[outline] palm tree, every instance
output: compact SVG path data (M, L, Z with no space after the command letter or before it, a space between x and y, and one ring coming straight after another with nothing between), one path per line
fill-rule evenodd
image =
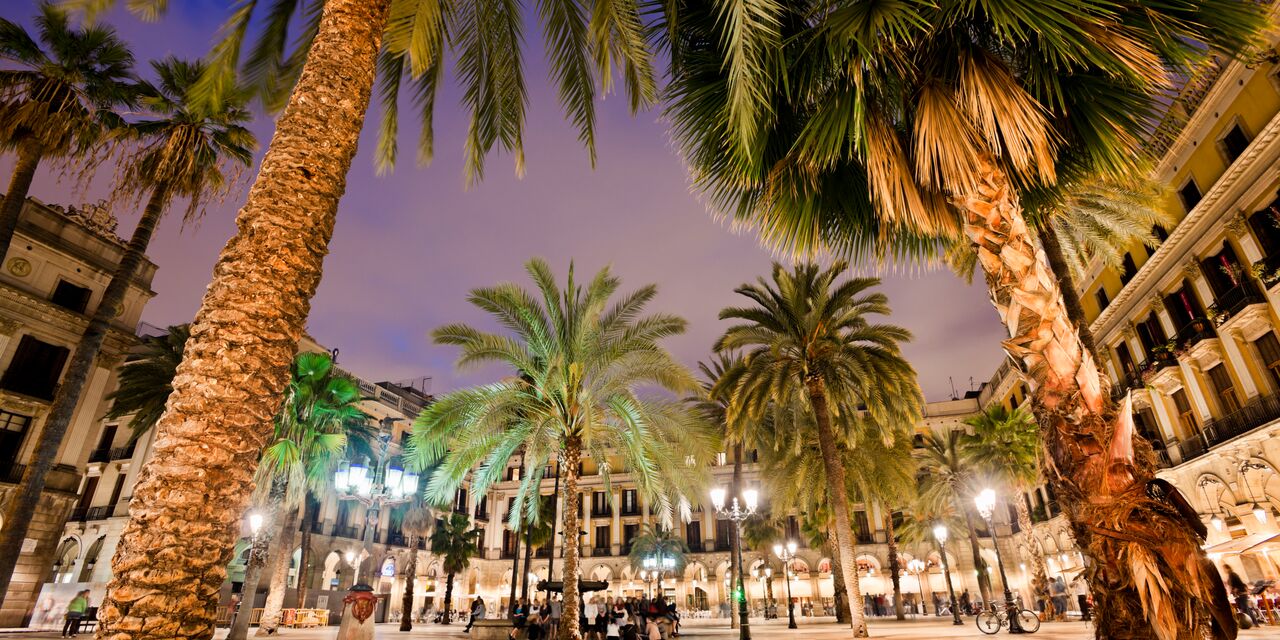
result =
M428 501L449 501L460 484L469 478L473 492L482 492L502 476L511 457L523 448L526 475L517 493L509 521L513 527L523 519L536 521L542 476L551 459L558 461L565 495L560 529L567 532L579 531L578 467L585 454L601 466L605 479L614 468L630 473L643 497L666 526L674 524L677 508L702 490L718 437L689 403L663 396L642 395L640 389L662 389L675 394L697 394L699 387L692 374L659 345L659 341L684 331L685 320L666 314L641 315L657 289L648 285L609 304L620 283L605 267L584 288L576 282L571 264L566 288L560 288L546 262L535 258L526 265L537 292L508 283L471 291L471 302L494 316L510 334L487 333L459 323L435 330L435 342L461 347L460 365L501 363L517 374L493 383L456 391L441 397L418 417L408 447L412 463L422 470L440 462L426 485ZM573 638L578 632L578 545L564 545L564 613L561 638Z
M137 93L132 74L133 57L126 44L118 38L114 29L103 26L72 27L65 13L50 2L41 2L35 21L38 31L35 38L15 22L0 18L0 58L11 66L0 73L0 148L17 152L13 176L0 209L0 265L4 263L37 167L46 158L86 159L102 141L105 133L120 123L114 108L133 105Z
M682 573L688 561L689 548L684 539L676 534L673 527L665 527L658 524L649 523L643 525L636 536L632 538L628 560L633 569L643 569L645 560L652 559L658 561L659 582L668 570L677 576ZM673 564L669 567L664 563L668 558Z
M434 511L421 498L421 494L417 494L414 500L399 512L399 526L404 536L409 550L409 559L404 572L406 579L401 605L401 618L399 631L404 632L411 631L414 606L414 585L417 575L417 568L419 540L425 539L430 535L435 519Z
M1243 0L1153 4L1136 0L1017 4L979 0L959 10L950 3L877 5L873 14L864 2L754 2L740 20L726 20L712 3L686 5L672 32L671 121L700 186L720 212L755 230L776 250L884 258L933 256L961 234L976 246L991 299L1011 335L1003 345L1031 375L1040 425L1056 472L1050 479L1079 538L1105 570L1092 583L1102 626L1117 638L1175 637L1179 629L1207 629L1208 611L1227 612L1216 577L1202 568L1200 542L1175 513L1141 490L1154 476L1148 456L1137 456L1127 474L1114 470L1106 448L1113 426L1106 384L1069 318L1056 281L1027 224L1024 207L1089 174L1120 180L1143 169L1141 141L1163 95L1212 51L1234 55L1252 44L1266 21L1260 4ZM1090 535L1097 522L1113 522L1125 536Z
M224 579L213 565L231 544L230 516L249 490L256 451L268 438L257 426L271 420L288 380L288 367L304 329L333 230L337 211L380 69L385 112L379 158L385 167L393 160L400 87L409 81L421 117L420 160L430 159L435 92L442 83L446 44L451 45L471 118L465 144L469 179L480 178L483 157L496 145L513 152L518 173L524 169L523 137L526 90L521 57L524 17L517 3L475 0L453 3L444 11L438 3L410 0L311 0L302 2L240 3L224 31L228 38L214 47L211 69L196 96L213 103L233 85L240 50L249 50L244 74L267 94L267 107L283 106L270 144L237 221L238 233L224 246L195 322L187 359L169 412L159 425L157 456L169 462L147 474L133 496L172 524L164 529L137 521L125 530L111 591L146 590L156 566L146 550L200 533L200 540L171 555L173 566L161 570L189 574L185 588L163 592L168 603L131 621L132 602L111 600L102 608L104 629L143 629L175 629L179 619L189 632L195 615L212 634L215 611L204 596ZM561 102L587 148L594 150L595 94L612 88L614 69L619 71L634 111L656 95L650 51L637 0L614 2L591 14L578 3L551 0L538 7L550 64ZM191 491L228 497L231 502L194 515L172 489L198 470L207 480ZM176 433L196 425L221 462L210 469L206 460L183 455ZM77 1L90 17L119 3L114 0ZM270 4L263 29L248 29L256 6ZM145 13L158 13L166 3L128 2ZM249 32L263 34L263 40L253 47L242 47ZM228 341L238 344L237 357L225 355ZM295 34L299 43L290 54L285 51ZM294 34L290 26L302 23L302 32Z
M716 344L717 351L745 349L743 372L731 379L731 418L739 411L757 420L776 407L799 407L812 417L827 480L829 502L835 525L837 547L849 596L854 636L865 637L867 632L858 588L845 465L840 455L840 439L833 427L833 419L851 411L865 410L869 425L914 424L920 417L921 395L912 369L900 353L898 344L911 339L908 331L896 326L871 322L869 316L889 314L886 296L868 291L880 282L873 278L852 278L840 281L848 265L838 261L826 269L813 264L797 265L791 272L775 263L771 283L761 278L757 285L742 285L735 291L751 300L755 306L723 309L719 317L742 322L729 328Z
M744 419L728 420L728 405L731 401L730 394L725 390L731 387L731 383L720 384L741 373L742 367L741 357L718 352L710 362L700 362L698 366L702 376L703 395L690 400L704 415L710 423L721 427L725 443L732 447L732 473L729 491L731 495L740 495L742 483L744 443L752 439L753 431ZM738 553L729 553L730 575L738 576L740 570ZM731 527L730 532L729 548L736 548L738 532L737 527ZM731 628L739 628L741 621L736 613L729 616Z
M164 412L165 404L172 390L172 382L177 367L182 358L183 349L190 332L190 324L169 326L164 335L144 338L141 351L135 359L127 360L117 373L117 388L107 397L111 402L111 407L104 418L108 420L131 416L127 425L131 432L131 441L137 440L154 426Z
M441 559L443 569L447 575L445 598L441 624L449 624L455 574L466 570L470 562L470 558L477 553L477 543L481 536L481 530L472 529L469 518L463 514L453 513L446 519L438 521L428 540L429 550Z
M275 518L278 527L268 558L269 591L256 635L261 636L274 634L280 623L295 541L303 515L304 507L309 497L321 498L327 495L333 474L357 441L369 442L378 436L369 416L361 408L362 397L357 382L337 369L329 353L303 352L295 357L285 401L275 421L274 440L263 452L256 474L255 484L260 488L278 486L283 488L270 504L279 517Z
M199 215L201 198L227 189L227 172L249 163L255 137L239 123L248 119L248 113L233 99L210 111L193 109L187 100L187 91L199 75L202 65L170 58L151 64L159 79L158 85L144 85L142 101L150 113L147 118L130 124L125 131L138 140L136 153L130 154L120 171L121 181L117 188L134 194L149 191L148 202L111 278L78 343L60 383L36 445L33 458L5 512L4 527L0 535L0 594L6 590L31 520L24 516L33 512L89 378L114 319L120 312L126 294L144 261L149 243L170 201L175 197L189 198L188 220Z
M1159 206L1165 189L1153 179L1130 177L1123 181L1093 178L1081 180L1072 185L1061 185L1061 191L1052 202L1038 203L1036 209L1028 209L1027 215L1045 252L1047 263L1058 281L1066 310L1085 347L1096 359L1097 348L1075 285L1093 257L1111 268L1122 268L1124 258L1135 244L1141 244L1151 249L1158 246L1159 240L1154 234L1154 227L1170 228L1176 222L1171 213ZM977 266L977 252L968 241L958 241L948 250L947 261L957 274L971 282Z
M972 506L979 472L976 465L965 449L967 437L963 430L945 428L939 431L931 431L923 434L920 460L921 480L920 492L924 501L938 505L945 504L950 506L958 516L968 537L974 566L978 573L978 581L981 595L985 603L992 603L990 578L973 521ZM936 506L931 511L939 511L942 507Z
M974 432L962 444L964 455L980 475L1001 487L1000 495L1010 497L1015 505L1019 529L1027 536L1031 536L1032 524L1028 506L1023 494L1038 484L1040 476L1040 452L1036 422L1031 414L1017 407L1012 410L996 405L964 421ZM1048 582L1041 550L1034 544L1027 544L1032 557L1032 588L1037 597L1047 593Z

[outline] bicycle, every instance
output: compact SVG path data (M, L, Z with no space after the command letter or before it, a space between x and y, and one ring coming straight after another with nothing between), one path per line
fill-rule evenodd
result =
M1009 609L999 608L992 604L977 615L976 623L979 630L988 635L996 634L1002 628L1006 628L1010 626ZM1040 618L1031 610L1015 608L1018 622L1024 633L1035 633L1040 628Z

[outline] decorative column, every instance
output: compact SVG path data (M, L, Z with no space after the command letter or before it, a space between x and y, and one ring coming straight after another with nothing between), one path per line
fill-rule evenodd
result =
M1139 360L1144 359L1144 349L1131 324L1126 324L1121 331L1121 335L1127 345L1136 367Z
M1200 427L1213 418L1202 390L1202 383L1196 367L1185 358L1179 358L1178 363L1184 382L1184 387L1191 400L1192 406L1200 420Z
M9 343L14 335L21 327L21 323L15 320L4 318L0 318L0 357L3 357Z
M1242 210L1225 223L1229 236L1235 239L1240 248L1244 258L1246 271L1251 271L1252 265L1265 257L1256 239L1249 228L1245 214ZM1258 283L1272 311L1276 316L1280 318L1280 300L1268 290L1267 286L1262 283Z
M1259 393L1257 385L1247 365L1236 338L1238 331L1219 332L1222 348L1228 364L1235 373L1244 396L1243 402L1256 397Z
M594 506L594 489L587 488L580 500L582 507L583 517L581 521L581 528L587 532L586 540L594 540L594 529L592 521L592 514ZM591 556L597 543L592 542L592 544L584 545L583 550L583 556ZM586 499L589 495L592 499L590 500Z
M1165 305L1164 298L1157 293L1152 295L1150 300L1150 304L1167 336L1171 339L1176 335L1178 328L1175 327Z
M1153 389L1149 392L1151 400L1151 405L1163 438L1167 441L1177 439L1177 435L1172 418L1169 416L1167 408L1165 404L1166 400L1159 391Z
M1112 382L1113 386L1119 384L1121 379L1117 372L1112 356L1111 348L1104 344L1098 346L1098 356L1100 360L1104 365L1108 376Z
M614 489L611 491L612 513L611 538L612 538L611 550L611 554L616 556L620 553L621 547L622 526L621 525L621 489Z

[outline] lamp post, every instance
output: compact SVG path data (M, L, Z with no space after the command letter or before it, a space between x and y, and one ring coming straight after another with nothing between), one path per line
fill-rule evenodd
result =
M797 548L796 542L792 541L788 541L785 546L781 544L775 544L773 550L776 556L783 561L784 569L784 578L786 582L787 589L788 609L788 629L797 629L794 613L794 602L791 591L792 560L794 559Z
M946 541L949 535L948 530L944 524L939 523L933 529L933 533L938 546L944 570L945 580L947 585L954 625L963 625L958 608L951 579L945 546Z
M245 563L247 573L249 567L255 560L255 556L260 556L265 550L259 549L260 535L266 519L262 513L255 511L248 514L246 520L251 533L249 552ZM235 611L232 612L232 628L235 624L235 619L240 613L246 594L242 593L240 601L236 603ZM55 565L55 582L57 579L57 565ZM247 594L251 598L256 594ZM250 608L254 605L251 599Z
M921 613L927 616L927 608L923 594L923 585L921 577L926 568L926 564L922 561L918 559L912 559L907 564L907 570L915 574L917 578L918 591L920 598Z
M742 536L741 523L757 511L759 494L755 489L747 489L742 492L742 501L736 496L732 497L732 502L726 506L727 490L721 486L711 490L711 498L716 512L732 521L735 527L734 546L734 553L737 561L738 571L736 576L738 607L740 619L740 640L750 640L749 620L745 594L745 582L743 578L744 573L741 549L741 540Z
M417 491L419 476L387 463L387 451L391 436L390 430L386 430L378 436L379 452L377 464L371 469L362 464L344 464L334 475L334 486L340 500L354 500L366 507L366 513L362 538L364 545L362 556L372 556L372 541L377 528L379 513L384 508L409 502ZM355 584L359 585L364 557L356 567Z
M997 557L997 563L1004 589L1005 605L1009 620L1010 634L1018 634L1025 633L1018 620L1018 609L1013 597L1002 561L993 519L996 496L994 490L987 488L980 492L975 498L975 503L980 516L986 520L991 534Z

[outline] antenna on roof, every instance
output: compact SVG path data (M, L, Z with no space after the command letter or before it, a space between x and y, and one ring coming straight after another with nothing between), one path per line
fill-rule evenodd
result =
M954 385L953 377L949 376L948 378L951 390L951 400L959 400L958 394Z

